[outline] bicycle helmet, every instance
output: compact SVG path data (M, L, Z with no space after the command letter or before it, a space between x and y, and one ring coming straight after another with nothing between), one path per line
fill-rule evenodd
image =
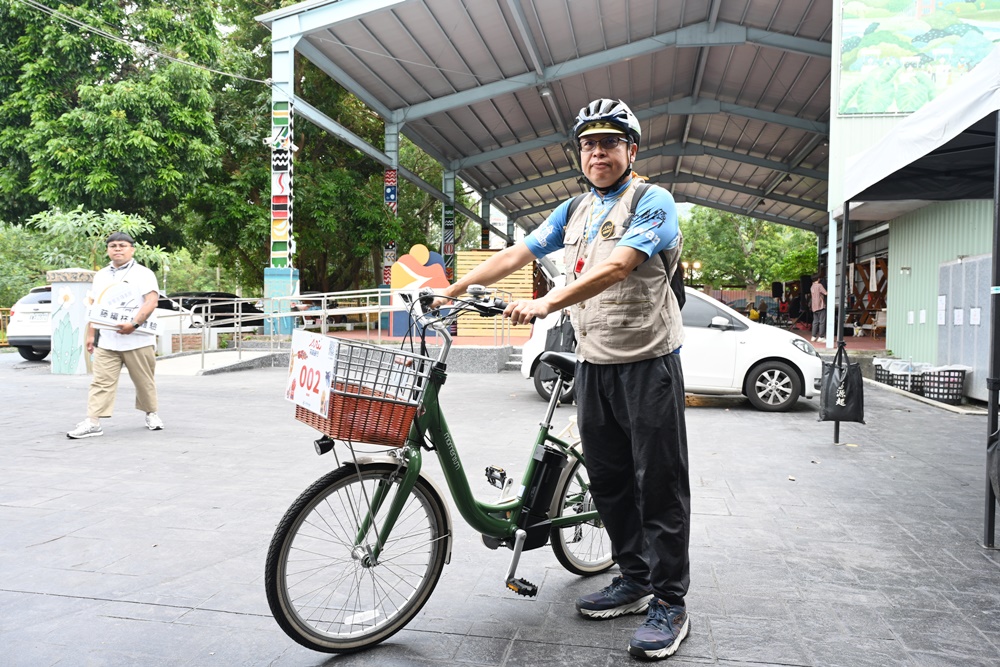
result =
M586 133L609 132L619 132L626 135L632 142L638 145L641 137L641 129L637 118L623 101L601 98L592 102L580 110L576 118L573 129L574 138L578 139Z

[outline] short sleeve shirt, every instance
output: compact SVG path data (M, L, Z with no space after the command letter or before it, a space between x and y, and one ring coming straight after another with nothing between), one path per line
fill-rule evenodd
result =
M617 245L633 248L642 252L649 258L664 250L676 247L680 235L675 202L670 192L654 184L640 200L632 223ZM568 222L567 215L571 199L560 204L542 224L525 238L526 245L537 258L564 248L565 229ZM588 217L586 232L588 241L592 241L605 218L627 189L630 183L625 183L619 189L602 197L596 192Z
M130 285L134 295L132 300L121 305L128 306L140 306L146 294L150 292L158 292L158 285L155 274L149 269L138 264L133 260L117 269L110 264L99 271L95 276L92 289L92 295L95 300L108 288L117 283L124 283ZM156 336L144 333L121 334L112 329L101 329L97 346L107 350L124 351L136 349L156 344Z

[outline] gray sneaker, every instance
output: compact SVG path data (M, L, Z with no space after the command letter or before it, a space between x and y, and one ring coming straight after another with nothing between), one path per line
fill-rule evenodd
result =
M628 652L639 659L655 660L666 658L674 654L688 634L690 626L689 618L684 606L670 605L661 600L653 600L649 606L646 621L635 633L629 645Z
M623 576L618 576L613 579L610 585L599 591L582 597L577 600L576 607L581 614L593 618L612 618L628 614L641 613L646 611L649 603L653 596L651 587L634 581Z
M100 424L94 424L88 419L81 422L72 430L66 433L68 438L77 439L101 436L103 435L103 430Z
M165 427L162 419L158 417L157 413L151 412L152 413L147 413L145 421L147 428L152 431L161 430Z

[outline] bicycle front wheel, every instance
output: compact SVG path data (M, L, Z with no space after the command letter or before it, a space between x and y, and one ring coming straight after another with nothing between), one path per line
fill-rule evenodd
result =
M343 466L318 480L293 503L279 524L270 545L265 568L265 586L270 610L281 628L297 642L313 650L332 653L355 651L377 644L400 630L418 613L434 589L446 559L449 538L444 504L434 489L423 478L418 478L377 558L372 555L386 514L403 474L392 464L362 464L360 472L353 466ZM373 517L369 507L378 505Z
M551 545L558 560L568 571L585 577L607 571L613 564L610 539L600 518L592 521L566 526L561 528L553 527L550 536ZM550 509L550 517L570 516L595 510L590 491L589 475L582 461L570 458L572 462L564 471Z

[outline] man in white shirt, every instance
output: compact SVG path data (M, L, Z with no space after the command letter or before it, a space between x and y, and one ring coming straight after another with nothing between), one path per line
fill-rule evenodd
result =
M164 424L157 414L157 396L155 382L155 322L150 321L158 301L158 286L155 273L133 261L135 250L133 237L123 232L115 232L107 238L107 252L111 262L95 275L92 291L94 305L91 310L86 335L86 351L93 354L93 377L88 396L87 418L66 434L70 439L103 436L100 418L111 418L122 365L126 367L136 389L136 408L146 414L145 422L148 430L161 430ZM95 347L95 331L98 327L101 331Z

